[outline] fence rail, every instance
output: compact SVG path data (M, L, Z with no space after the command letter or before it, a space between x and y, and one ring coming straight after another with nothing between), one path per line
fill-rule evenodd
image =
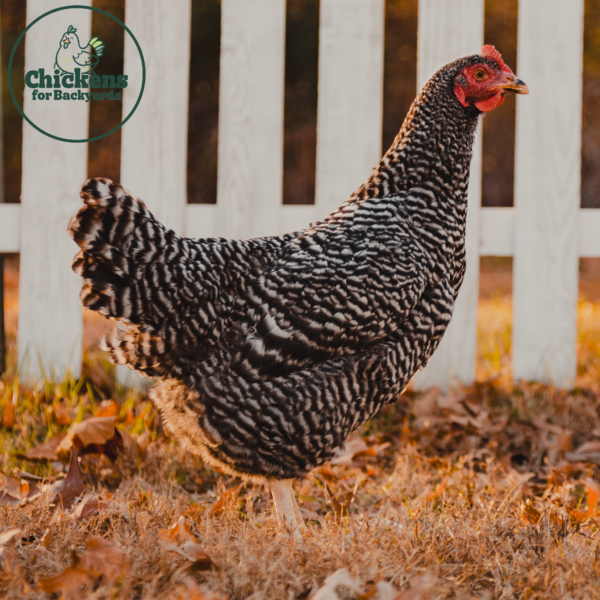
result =
M147 80L143 102L122 131L122 184L144 199L159 219L186 236L254 237L299 229L325 216L365 179L380 156L382 122L384 0L320 0L319 94L317 126L316 202L309 206L282 206L285 0L222 0L222 17L217 205L186 204L186 161L191 9L190 0L126 0L126 20L145 52ZM513 363L515 376L569 386L576 375L576 321L578 257L600 257L600 210L579 208L582 81L583 0L519 0L518 74L530 85L531 95L517 106L515 208L481 208L481 141L477 140L472 167L467 236L468 270L451 326L430 363L414 380L418 387L472 382L475 376L476 319L479 256L515 256L514 285ZM79 206L77 191L85 176L85 147L49 140L25 124L23 147L23 189L21 205L0 205L0 252L21 252L21 274L18 346L20 361L33 350L55 367L78 369L81 357L82 316L77 301L80 280L69 270L75 248L64 232L68 218ZM479 52L483 42L484 0L419 0L417 81L421 86L435 70L456 57ZM27 22L53 7L68 5L68 1L27 0ZM26 65L48 42L34 38L26 40ZM67 175L55 166L70 160L74 166ZM123 107L126 114L134 100L125 90ZM26 366L31 377L39 374L36 360ZM125 66L134 49L125 41ZM82 132L88 126L83 114L77 122Z

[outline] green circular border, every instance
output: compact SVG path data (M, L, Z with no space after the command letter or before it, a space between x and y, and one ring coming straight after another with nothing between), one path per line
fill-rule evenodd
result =
M61 141L71 143L83 143L96 141L108 136L122 127L131 117L137 108L141 100L145 88L146 74L145 62L141 48L136 38L127 26L117 18L109 13L101 9L93 7L80 5L70 5L51 10L43 14L30 23L20 35L13 48L9 61L8 69L9 89L14 102L19 112L26 121L39 132L51 138ZM123 27L133 40L138 50L142 64L142 83L140 92L137 100L133 108L124 120L114 128L106 133L92 138L84 139L71 139L59 137L46 132L31 121L25 114L18 102L15 95L12 83L12 70L13 60L18 46L27 32L32 26L45 17L53 13L69 9L82 9L94 11L101 13L109 17Z

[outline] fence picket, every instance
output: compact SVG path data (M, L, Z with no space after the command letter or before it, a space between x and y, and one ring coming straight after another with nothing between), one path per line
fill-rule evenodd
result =
M515 377L552 382L561 386L573 384L576 373L577 310L578 284L578 214L580 203L580 173L583 39L583 0L522 0L519 5L518 56L518 73L529 85L532 94L525 101L517 103L515 192L516 222L514 274L513 364Z
M283 120L285 33L285 0L255 0L251 2L240 2L236 0L223 0L221 39L217 205L216 226L219 235L234 238L248 238L278 233L282 198L283 174Z
M191 13L191 0L172 0L167 3L156 0L126 0L126 23L136 37L143 51L146 68L146 83L143 97L135 113L122 130L121 161L121 182L134 194L142 198L159 221L178 232L182 233L187 196L186 184L187 160L188 108ZM130 112L138 98L141 69L138 51L130 36L125 34L124 71L129 76L130 84L123 92L123 116Z
M467 231L467 272L454 309L453 318L439 346L426 368L415 376L412 383L418 388L425 388L437 385L445 390L455 382L471 383L475 378L479 265L479 217L481 202L481 132L479 132L473 153L469 189ZM484 0L457 0L451 3L446 0L419 0L419 7L417 79L419 90L437 69L459 57L480 52L483 43L484 9Z
M59 377L70 366L75 376L81 372L82 342L82 311L78 298L82 280L71 271L70 264L78 249L65 232L70 217L81 207L77 191L86 177L87 163L86 147L81 144L65 143L45 136L24 121L23 125L21 217L20 222L20 278L18 340L19 363L24 377L32 380L39 377L42 369L49 374L52 368ZM27 89L24 94L24 112L38 124L53 122L57 130L73 138L86 139L88 130L88 103L72 102L68 112L56 101L34 101ZM61 11L47 17L32 29L25 39L25 71L44 67L47 73L52 73L56 48L69 23ZM28 0L26 18L28 24L46 11L73 3L66 0ZM80 11L74 24L80 39L88 41L91 36L91 11ZM91 6L91 0L81 0L80 5Z
M316 216L321 219L336 208L366 179L381 157L382 145L384 8L384 0L321 0L320 7L319 75L318 92L316 194Z

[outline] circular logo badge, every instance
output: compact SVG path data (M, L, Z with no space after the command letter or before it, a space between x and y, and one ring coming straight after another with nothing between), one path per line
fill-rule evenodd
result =
M9 88L15 105L25 120L40 133L57 140L72 143L92 142L104 138L121 128L131 117L140 103L145 88L146 70L142 50L136 38L127 26L117 18L104 10L89 6L73 5L53 9L33 20L19 36L10 55L8 70ZM107 72L102 67L103 58L110 49L101 38L90 34L90 15L81 11L93 11L107 17L120 26L133 42L139 56L139 64L134 60L129 60L127 67L130 73ZM68 136L71 130L76 129L81 133L82 119L87 119L88 112L76 109L83 104L123 101L125 116L120 123L103 134L85 139L78 139ZM30 47L28 42L25 69L24 105L27 109L27 115L17 99L13 87L12 70L15 53L26 34L37 37ZM126 88L128 89L125 101L123 97Z

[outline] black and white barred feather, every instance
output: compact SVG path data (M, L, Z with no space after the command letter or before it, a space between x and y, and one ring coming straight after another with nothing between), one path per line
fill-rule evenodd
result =
M469 62L485 60L478 56L459 60L436 73L415 101L398 136L367 182L331 215L303 231L276 237L239 241L216 238L199 240L185 239L158 223L142 202L108 179L91 179L81 189L84 206L69 224L69 233L81 248L72 268L85 279L80 298L85 307L124 324L106 344L111 360L160 379L152 393L168 427L187 447L225 471L247 477L298 477L332 457L351 431L398 397L414 373L427 362L447 328L465 269L464 241L470 157L480 111L462 107L452 92L452 77Z

